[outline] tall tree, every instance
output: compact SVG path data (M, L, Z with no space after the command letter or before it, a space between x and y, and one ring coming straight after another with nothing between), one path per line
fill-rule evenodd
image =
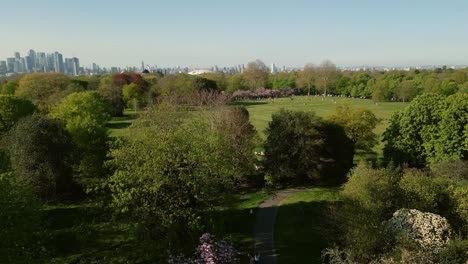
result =
M340 125L345 129L346 133L353 143L354 143L355 149L366 151L370 151L377 143L377 135L373 131L377 125L380 121L370 110L362 108L353 108L348 105L338 105L335 112L330 118L330 120Z
M252 90L259 88L266 88L269 72L267 67L264 62L258 59L256 60L248 63L246 69L244 73L244 77L246 81L247 86Z
M405 80L403 81L402 81L395 91L395 93L396 97L397 97L404 102L408 101L415 97L416 96L418 92L416 87L415 86L413 81L411 80Z
M313 63L309 63L305 65L303 70L299 73L299 75L297 79L297 86L300 88L307 90L307 95L310 96L310 94L311 90L315 87L315 83L318 76L318 70Z
M275 182L279 183L291 181L303 182L314 181L318 182L323 181L339 181L344 179L346 173L352 165L353 149L352 143L345 133L343 128L326 122L312 112L296 112L284 110L280 110L272 115L272 120L266 130L267 139L265 145L265 168ZM337 167L340 167L341 172L337 172ZM340 162L340 166L336 164Z
M403 111L395 113L391 118L390 125L384 133L384 139L387 143L384 149L384 155L388 161L392 160L397 163L407 163L412 166L424 166L429 160L438 157L435 142L441 137L440 124L444 122L442 113L448 108L451 109L452 106L448 105L444 96L433 94L424 94L415 98ZM453 106L455 110L460 106ZM463 140L462 136L457 138ZM456 144L460 144L459 140Z
M37 196L43 200L47 200L59 198L70 193L72 185L72 164L75 162L74 157L74 148L71 137L64 127L62 122L50 119L41 115L33 115L21 119L6 135L2 140L2 148L5 148L7 153L10 158L11 166L15 175L19 181L31 187Z
M330 90L335 82L338 75L338 71L336 65L329 60L323 60L317 68L317 87L326 95Z
M108 129L106 125L111 116L108 113L108 106L103 98L95 91L75 93L65 98L57 107L53 108L50 114L53 117L64 121L66 130L71 134L73 141L78 149L80 162L78 170L83 177L89 178L102 176L103 172L103 163L106 158L108 147L107 148L108 134Z

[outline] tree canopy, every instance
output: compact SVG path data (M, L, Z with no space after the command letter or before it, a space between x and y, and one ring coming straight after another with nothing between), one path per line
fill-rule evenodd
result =
M76 91L67 89L67 88L70 83L69 77L64 74L60 73L34 73L23 76L19 82L19 86L15 93L18 96L23 97L31 101L35 104L41 107L46 107L49 105L53 105L57 103L66 96L71 93Z
M30 101L13 96L9 95L0 95L0 134L1 134L7 131L21 118L32 114L36 109L36 108Z
M392 117L390 127L384 132L384 139L387 143L384 149L384 154L387 160L393 160L394 162L401 163L405 162L413 166L423 166L427 163L433 161L441 161L453 159L467 159L468 143L468 131L467 127L468 113L468 95L465 93L458 93L448 97L432 94L426 94L416 97L403 111L395 113Z
M265 166L266 170L273 178L276 182L295 181L301 182L314 181L338 181L343 180L347 171L351 168L353 156L353 145L350 139L346 135L342 127L327 122L318 117L312 112L306 112L281 110L272 115L272 120L266 130L267 139L265 145Z
M217 117L223 115L210 115L211 111L205 112L189 112L174 106L161 105L148 111L130 127L131 136L125 137L111 150L110 164L115 171L110 180L109 185L113 195L113 207L139 224L146 238L156 239L182 247L186 246L196 239L198 233L206 224L203 213L222 201L225 194L229 193L239 175L235 160L239 160L239 153L226 152L233 150L235 146L245 145L233 130L227 137L219 135ZM226 139L235 141L230 148L224 145ZM211 121L206 115L213 117L215 122Z
M74 143L77 147L79 152L81 161L78 170L83 176L90 177L98 177L103 171L103 163L106 158L107 150L108 133L107 122L110 118L108 111L109 108L106 102L98 92L92 91L69 94L61 103L52 109L50 116L65 121L65 128L71 135Z
M354 108L348 105L338 105L334 114L330 116L330 120L336 123L344 128L348 136L354 144L355 148L361 150L366 151L370 151L377 143L377 135L373 131L377 125L380 121L370 110L362 108Z
M59 198L70 193L72 185L72 166L74 162L74 146L70 135L64 128L64 123L40 115L33 115L21 119L2 139L2 146L6 151L10 159L11 166L15 175L20 182L31 188L38 197L44 200L49 200Z

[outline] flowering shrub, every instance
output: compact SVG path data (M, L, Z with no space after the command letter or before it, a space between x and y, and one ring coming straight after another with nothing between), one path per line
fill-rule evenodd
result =
M235 92L231 95L231 100L235 100L258 99L273 98L286 97L297 94L297 90L293 89L271 90L271 89L260 88L253 91L249 91L239 90Z
M392 217L387 223L388 228L393 232L406 236L420 245L424 249L431 251L436 252L445 247L450 240L452 231L448 222L445 218L439 215L430 213L426 213L413 209L407 209L403 208L395 212Z
M196 250L194 257L174 256L170 256L168 263L171 264L232 264L239 263L239 254L235 249L232 244L224 240L219 241L215 240L214 236L208 233L204 233L200 238L200 243Z

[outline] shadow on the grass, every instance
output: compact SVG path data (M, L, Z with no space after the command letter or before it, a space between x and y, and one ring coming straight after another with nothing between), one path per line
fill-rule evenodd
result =
M321 251L330 245L333 242L329 239L338 235L330 216L330 212L333 206L337 206L339 202L322 201L302 202L292 204L282 205L279 210L275 228L275 246L279 263L322 263L321 258Z

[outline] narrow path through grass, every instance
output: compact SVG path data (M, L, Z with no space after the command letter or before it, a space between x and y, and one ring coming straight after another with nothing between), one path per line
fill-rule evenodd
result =
M327 246L327 225L326 216L329 206L339 201L339 189L328 187L315 187L286 198L279 208L275 229L275 245L278 256L278 263L292 264L295 263L321 263L320 255L322 250Z

